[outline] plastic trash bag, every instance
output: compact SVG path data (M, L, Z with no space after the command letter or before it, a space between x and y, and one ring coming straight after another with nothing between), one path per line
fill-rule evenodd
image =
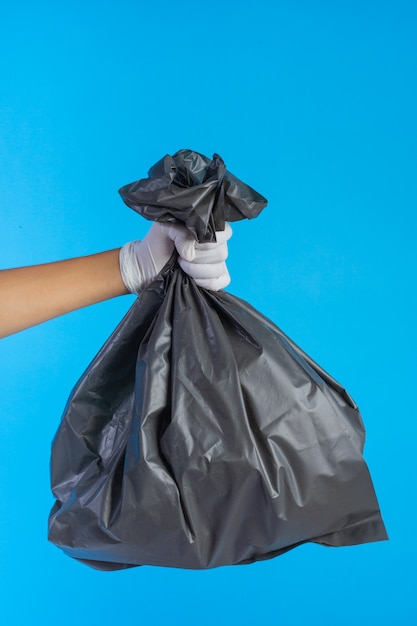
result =
M49 517L49 538L69 555L99 569L111 570L146 564L197 569L244 563L274 557L305 542L342 546L387 539L368 469L363 459L364 429L358 409L348 393L279 329L247 303L223 291L214 293L200 288L179 268L174 255L154 282L139 297L78 382L71 395L53 445L51 463L52 488L57 501ZM212 161L191 151L184 151L164 159L150 170L150 178L121 189L124 201L151 219L183 220L200 241L210 240L223 221L255 216L266 204L265 199L228 173L217 154Z

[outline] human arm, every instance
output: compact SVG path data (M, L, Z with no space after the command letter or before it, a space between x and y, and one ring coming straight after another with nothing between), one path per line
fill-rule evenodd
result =
M77 309L128 293L121 276L119 266L119 248L102 253L45 264L0 271L0 337L4 337Z
M226 230L218 235L218 241L214 244L197 244L182 226L155 223L142 242L131 242L122 248L82 257L39 265L0 271L0 338L14 333L77 309L128 293L139 293L161 270L176 247L180 265L200 286L215 290L225 287L230 281L225 262L227 255L227 241L231 235L230 225L226 225Z

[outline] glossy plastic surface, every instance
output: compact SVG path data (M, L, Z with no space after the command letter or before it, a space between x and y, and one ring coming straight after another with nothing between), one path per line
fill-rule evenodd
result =
M71 556L99 569L110 570L145 564L198 569L251 562L275 556L308 541L335 547L387 539L369 472L363 457L364 429L357 406L342 387L271 322L245 302L225 292L210 292L200 288L178 267L174 256L156 280L143 292L81 378L70 398L53 445L51 469L53 491L57 500L50 516L50 539ZM211 203L203 202L210 215L194 225L197 231L203 222L210 225ZM210 227L199 235L205 241ZM217 198L223 179L217 181Z

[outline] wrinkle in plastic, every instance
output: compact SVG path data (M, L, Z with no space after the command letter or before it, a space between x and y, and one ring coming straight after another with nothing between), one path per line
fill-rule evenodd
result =
M56 501L49 518L49 538L70 556L101 570L115 570L144 564L197 569L246 563L277 556L307 541L329 546L344 546L387 539L371 478L362 454L365 434L360 412L348 392L275 325L246 302L226 292L211 292L200 288L179 268L174 255L156 280L144 290L78 382L69 399L51 451L51 482ZM121 194L127 204L149 219L184 222L199 241L211 241L224 222L257 216L267 200L228 172L218 154L212 160L186 149L155 164L147 178L122 188Z

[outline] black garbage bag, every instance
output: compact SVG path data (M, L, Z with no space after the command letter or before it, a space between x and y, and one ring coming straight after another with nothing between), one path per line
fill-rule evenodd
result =
M113 570L146 564L197 569L244 563L274 557L305 542L342 546L387 539L369 472L363 458L364 430L359 411L348 392L275 326L247 303L223 291L214 293L200 288L179 268L174 255L154 282L139 297L78 382L71 395L53 444L51 464L52 487L56 500L49 519L49 538L69 555L98 569ZM120 190L126 202L151 219L183 220L200 241L213 240L215 230L226 221L256 215L267 201L227 172L217 154L212 161L190 151L183 151L165 159L149 172L151 177Z

